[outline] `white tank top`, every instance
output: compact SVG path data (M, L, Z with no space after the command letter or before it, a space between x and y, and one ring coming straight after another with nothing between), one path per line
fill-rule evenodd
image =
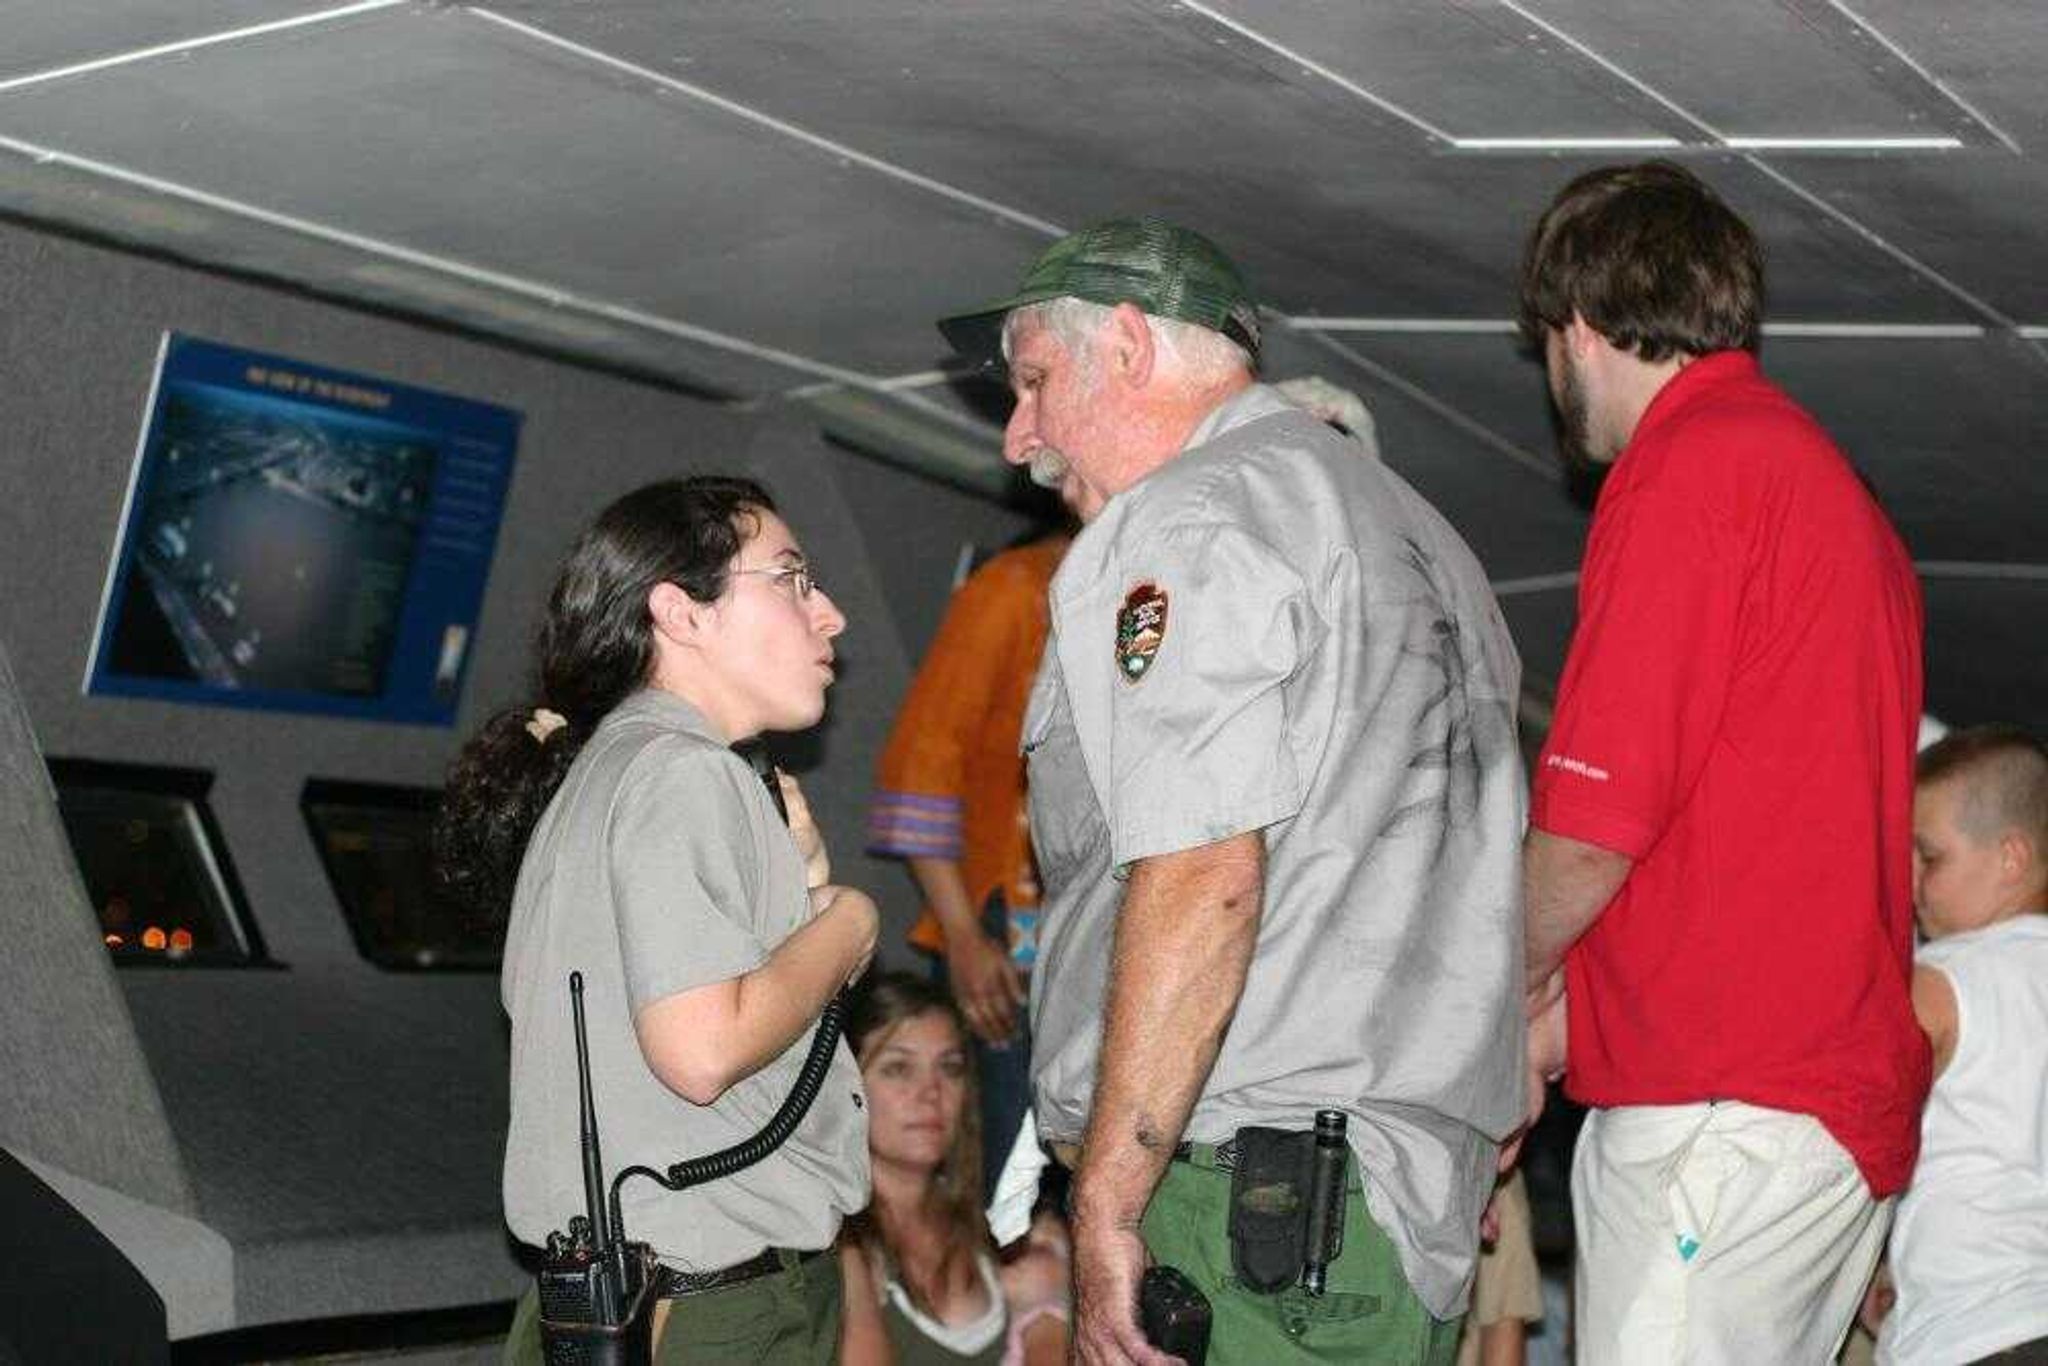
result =
M1899 1298L1883 1327L1877 1359L1888 1366L1927 1366L1966 1361L2048 1335L2048 915L2026 915L1975 931L1922 946L1917 961L1947 975L1957 1001L1958 1033L1954 1057L1934 1085L1922 1122L1922 1147L1911 1185L1900 1200L1889 1252Z
M986 1308L973 1319L957 1324L949 1324L928 1315L916 1307L905 1288L893 1277L885 1281L883 1292L885 1301L927 1338L958 1357L971 1357L986 1351L1002 1337L1008 1325L1008 1310L993 1259L984 1252L976 1252L975 1265L987 1299Z

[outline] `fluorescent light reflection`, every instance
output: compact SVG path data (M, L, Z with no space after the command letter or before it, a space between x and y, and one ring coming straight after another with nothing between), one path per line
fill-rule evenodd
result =
M1676 138L1667 136L1643 137L1460 137L1452 139L1453 149L1465 151L1643 151L1676 149L1686 145Z
M1959 150L1966 144L1954 136L1880 137L1726 136L1688 141L1668 136L1624 137L1458 137L1450 140L1453 150L1477 152L1595 153L1624 151L1859 152L1919 152Z
M1965 144L1954 136L1912 137L1806 137L1726 136L1719 144L1733 150L1758 151L1931 151L1960 149Z

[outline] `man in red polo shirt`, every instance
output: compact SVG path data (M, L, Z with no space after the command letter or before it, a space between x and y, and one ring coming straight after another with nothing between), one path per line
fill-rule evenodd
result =
M1921 604L1911 563L1884 515L1819 424L1761 375L1755 357L1763 293L1761 253L1748 227L1692 173L1666 162L1591 171L1562 190L1531 235L1521 289L1524 327L1542 346L1568 443L1607 472L1579 582L1579 618L1534 789L1524 868L1533 1068L1542 1076L1566 1068L1567 1093L1592 1108L1573 1163L1581 1362L1829 1363L1849 1323L1914 1159L1930 1060L1910 1007L1910 822L1914 742L1921 701Z

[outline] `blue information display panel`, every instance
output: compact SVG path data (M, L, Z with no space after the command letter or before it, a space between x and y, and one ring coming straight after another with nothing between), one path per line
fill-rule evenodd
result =
M453 724L509 483L521 418L510 409L167 333L85 679L91 693L445 725Z

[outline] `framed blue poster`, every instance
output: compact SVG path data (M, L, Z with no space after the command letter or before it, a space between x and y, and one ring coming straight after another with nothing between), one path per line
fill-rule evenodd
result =
M88 693L452 726L505 503L521 418L507 408L169 333L164 339L84 681Z

